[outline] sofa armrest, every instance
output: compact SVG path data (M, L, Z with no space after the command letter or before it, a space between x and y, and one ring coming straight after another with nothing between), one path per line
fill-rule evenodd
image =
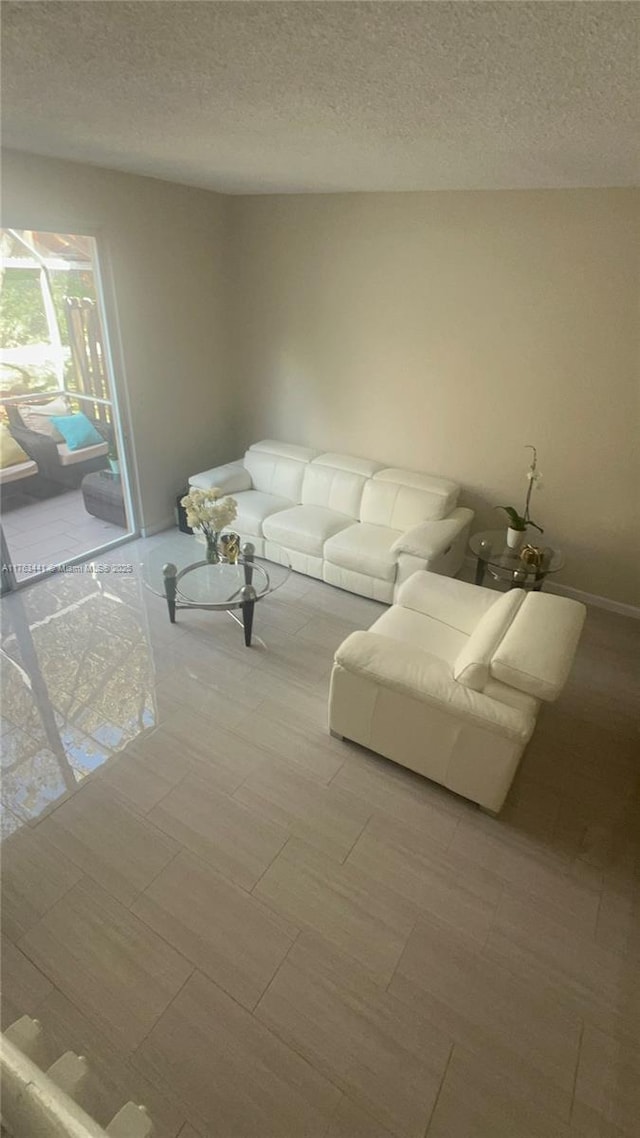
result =
M47 478L60 471L60 459L56 443L51 436L30 429L12 424L10 429L12 435L31 459L37 463L40 473Z
M252 483L251 476L244 466L241 459L197 474L189 478L189 486L197 489L206 490L216 487L227 494L252 489Z
M474 512L459 506L445 519L423 522L409 529L398 538L391 547L391 551L397 554L402 553L421 558L428 563L445 553L473 519Z
M459 719L464 719L519 742L526 742L534 728L535 716L520 709L507 705L459 684L452 678L451 671L446 663L417 646L375 633L358 631L351 634L338 649L335 656L335 663L340 667L383 687L395 690L422 702L433 705Z

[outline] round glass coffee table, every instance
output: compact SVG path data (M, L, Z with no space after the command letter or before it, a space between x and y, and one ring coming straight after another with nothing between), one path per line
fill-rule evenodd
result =
M251 646L254 610L256 603L282 586L291 572L287 554L282 550L277 551L282 562L274 562L255 556L253 544L243 544L237 563L224 561L211 565L206 559L206 547L197 537L180 534L162 542L149 551L141 564L144 585L151 591L167 600L170 623L175 623L175 611L183 609L202 609L216 611L227 611L244 629L244 640L247 647Z
M494 579L509 581L511 588L518 587L533 591L540 591L546 576L562 569L565 563L564 557L561 551L545 546L538 546L534 539L530 542L542 550L542 557L539 565L531 565L521 560L520 549L509 549L506 540L506 529L478 532L470 538L470 547L477 559L475 583L482 585L487 568Z

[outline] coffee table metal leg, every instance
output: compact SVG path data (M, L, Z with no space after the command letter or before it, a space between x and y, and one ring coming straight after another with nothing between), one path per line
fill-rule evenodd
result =
M253 620L256 597L256 592L252 585L247 584L242 588L241 593L243 601L241 606L243 621L245 646L250 647L251 643Z
M535 576L534 583L532 587L532 591L541 591L543 585L545 574L542 572L536 571Z
M168 563L163 566L163 573L165 588L165 594L168 606L170 622L175 624L175 617L176 603L175 603L177 584L177 566L172 563Z
M484 579L486 567L486 563L481 557L477 557L476 569L475 578L475 583L478 585L482 585Z
M254 543L247 542L243 545L242 550L244 561L244 568L245 584L251 587L253 576L255 549Z

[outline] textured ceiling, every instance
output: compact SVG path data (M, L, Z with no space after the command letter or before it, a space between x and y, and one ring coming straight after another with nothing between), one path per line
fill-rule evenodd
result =
M3 144L232 193L480 188L623 186L638 182L640 4L632 2L383 2L210 2L206 0L96 0L2 3L3 35Z

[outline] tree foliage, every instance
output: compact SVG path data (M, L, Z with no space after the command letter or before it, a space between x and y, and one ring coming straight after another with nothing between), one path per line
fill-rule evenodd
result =
M39 270L14 268L5 271L2 277L0 296L0 347L13 348L49 342L49 334L40 287ZM68 331L63 298L70 296L96 298L92 272L70 270L65 272L50 270L49 277L55 310L62 343L68 345Z

